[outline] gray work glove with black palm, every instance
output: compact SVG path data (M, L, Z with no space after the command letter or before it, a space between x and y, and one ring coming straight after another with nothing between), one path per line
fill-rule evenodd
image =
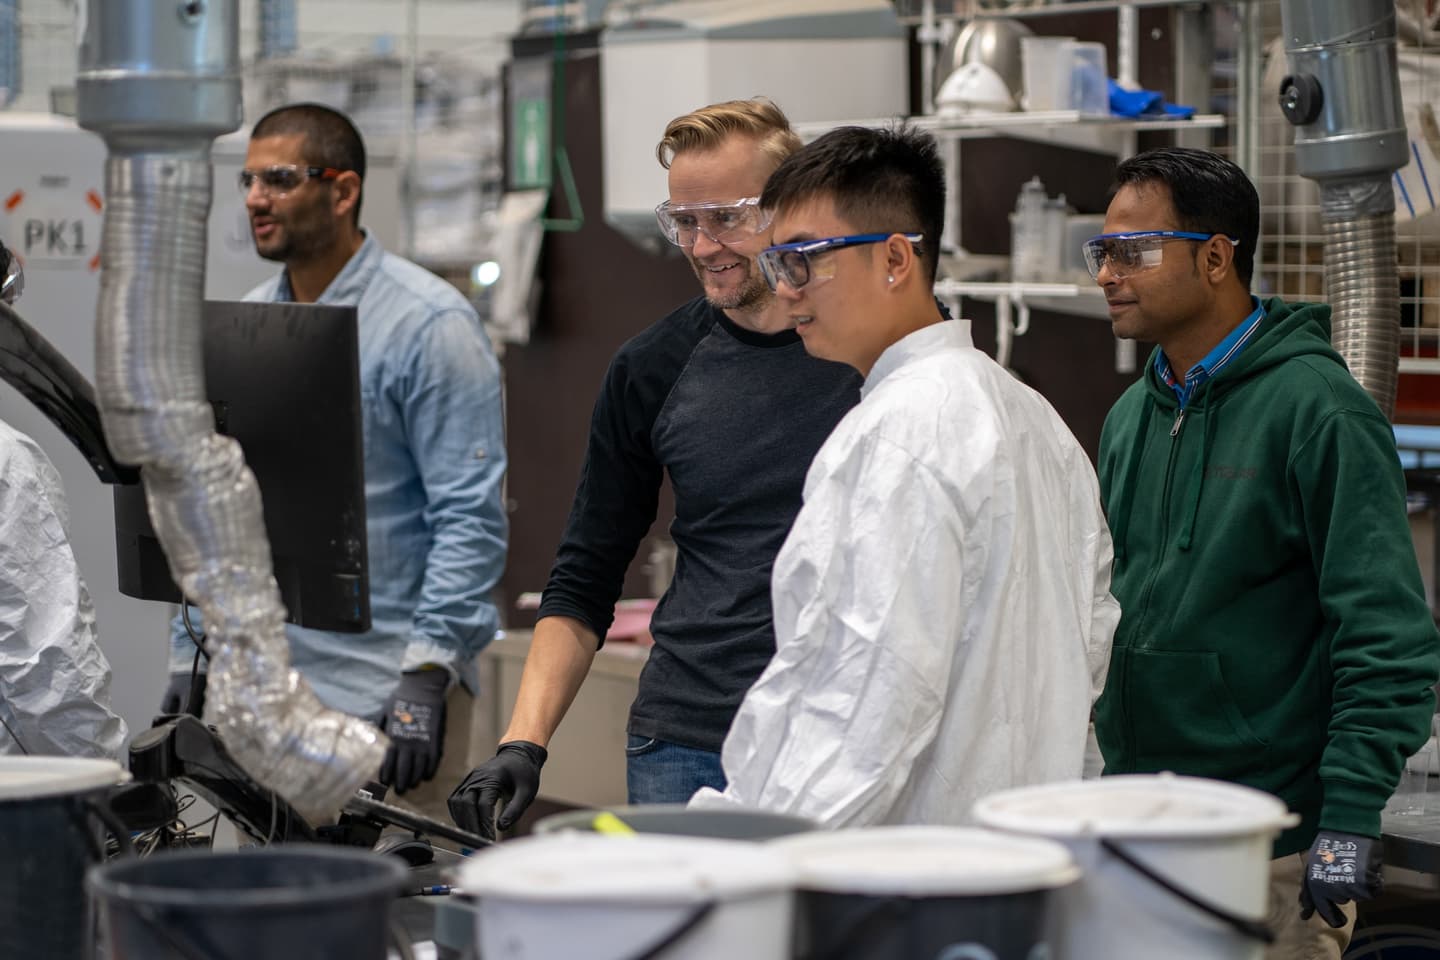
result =
M402 794L433 778L440 762L445 728L445 701L450 679L449 673L442 669L425 669L403 673L399 684L389 700L379 725L392 741L378 776L381 782L394 788L397 794Z
M1347 921L1339 905L1354 900L1368 900L1378 895L1382 885L1382 841L1369 837L1333 831L1320 831L1308 851L1300 893L1302 918L1307 919L1316 912L1331 927L1343 927Z
M511 828L537 796L541 770L548 756L545 748L529 741L510 741L500 746L495 757L472 770L448 798L448 807L452 818L458 827L491 840L495 839L497 831L503 832ZM503 814L496 821L496 807L503 803Z
M202 717L205 699L206 674L202 672L195 675L192 694L192 674L188 672L177 672L171 674L160 705L160 713L164 715L176 715L187 713L196 717Z

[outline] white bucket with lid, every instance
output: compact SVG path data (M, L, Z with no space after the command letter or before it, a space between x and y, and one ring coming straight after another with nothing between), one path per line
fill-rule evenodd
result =
M0 899L0 958L44 957L48 960L81 960L91 955L94 936L93 911L84 883L86 869L103 859L104 794L108 789L129 779L129 775L113 760L42 756L0 756Z
M1210 960L1258 960L1262 955L1273 838L1299 820L1277 798L1254 789L1207 779L1160 774L1122 776L1036 786L996 793L978 800L973 812L978 823L1001 830L1052 838L1067 845L1085 876L1061 895L1054 919L1056 959L1104 957L1108 960L1148 960L1163 956L1206 958Z
M969 828L899 826L803 834L770 843L793 862L797 877L796 955L841 960L885 960L892 957L945 958L952 960L1024 960L1049 955L1045 929L1054 890L1076 882L1080 874L1066 848L1058 843Z
M465 895L478 901L477 940L485 960L534 960L538 958L583 957L587 960L638 960L652 956L669 960L787 960L791 955L793 871L781 855L757 843L659 835L611 836L563 832L506 842L473 855L461 868L460 883Z

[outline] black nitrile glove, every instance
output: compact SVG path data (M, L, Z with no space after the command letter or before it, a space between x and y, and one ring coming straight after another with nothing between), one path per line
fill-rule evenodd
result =
M1338 905L1353 900L1368 900L1378 895L1382 885L1382 845L1379 840L1363 836L1332 831L1321 831L1308 851L1300 893L1302 918L1307 919L1316 911L1329 926L1336 928L1343 926L1346 920Z
M450 678L448 672L441 668L406 672L388 702L380 726L391 739L379 776L380 782L394 787L396 794L403 794L434 777L441 757L445 725L445 700Z
M166 715L178 715L183 712L198 717L202 717L205 697L206 674L202 672L195 676L195 691L192 698L192 681L190 672L176 673L171 674L160 705L160 713Z
M471 771L449 797L448 806L452 818L458 827L492 840L496 838L497 829L502 832L512 827L534 799L538 791L540 772L548 756L545 748L527 741L511 741L500 746L495 757ZM504 806L502 816L496 821L496 808L502 802Z

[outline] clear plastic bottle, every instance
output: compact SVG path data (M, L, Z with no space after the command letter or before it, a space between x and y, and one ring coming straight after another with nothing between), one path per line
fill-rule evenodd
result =
M1068 207L1065 195L1061 193L1058 197L1046 200L1044 211L1044 255L1041 268L1043 274L1038 279L1047 282L1057 282L1062 279L1064 268L1064 248Z
M1017 199L1015 212L1012 216L1012 279L1019 281L1033 281L1041 279L1044 273L1046 256L1046 239L1045 235L1047 194L1040 178L1036 175L1023 185Z

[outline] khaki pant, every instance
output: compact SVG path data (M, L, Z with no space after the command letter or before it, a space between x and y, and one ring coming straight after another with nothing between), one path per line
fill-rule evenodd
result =
M1275 943L1266 950L1263 960L1340 960L1353 934L1356 912L1353 902L1341 906L1347 921L1342 928L1332 928L1316 913L1307 920L1301 920L1299 894L1304 873L1305 853L1298 853L1271 861L1270 898L1267 922L1277 935Z
M489 758L488 752L483 756L474 756L473 751L484 746L475 735L475 725L480 718L476 698L458 682L446 697L446 725L441 757L435 777L402 795L390 793L387 802L448 824L452 823L446 802L450 793L475 766Z

